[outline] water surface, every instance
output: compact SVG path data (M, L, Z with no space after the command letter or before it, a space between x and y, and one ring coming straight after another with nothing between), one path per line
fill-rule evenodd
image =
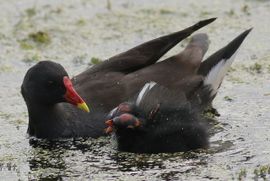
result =
M0 180L25 180L49 178L53 179L76 180L90 179L99 180L172 180L225 180L240 179L255 180L259 178L269 179L270 166L270 112L270 20L270 1L253 0L201 1L192 0L184 2L175 0L129 1L120 0L116 1L96 0L51 0L45 1L37 0L5 1L1 0L0 5L0 114ZM20 94L20 86L24 75L28 68L40 60L48 59L59 62L67 69L71 76L77 74L91 66L91 58L105 59L147 40L182 29L202 19L218 17L217 21L198 32L208 32L211 42L209 52L206 56L219 49L243 31L251 27L255 27L242 46L230 71L226 77L214 102L221 115L215 128L216 133L211 138L211 148L207 151L184 153L148 155L129 154L116 151L108 138L90 139L61 140L56 142L49 142L42 140L29 139L26 133L28 121L27 109ZM32 37L38 32L44 33L45 39L36 42ZM166 55L171 55L182 49L185 41Z

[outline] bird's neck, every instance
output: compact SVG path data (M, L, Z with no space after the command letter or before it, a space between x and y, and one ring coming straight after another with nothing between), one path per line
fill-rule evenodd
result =
M36 104L32 105L28 105L29 120L28 133L31 136L35 136L39 138L42 138L55 137L56 133L58 135L62 135L64 131L63 129L68 127L67 123L65 118L66 118L65 114L59 115L59 113L64 113L60 111L59 112L59 107L57 104L53 105L45 105Z
M104 135L105 124L104 123L107 114L101 110L96 110L92 109L91 113L87 113L70 104L64 103L59 103L52 106L36 105L28 105L29 119L29 123L28 132L30 136L34 136L40 138L78 137L78 136L97 137Z

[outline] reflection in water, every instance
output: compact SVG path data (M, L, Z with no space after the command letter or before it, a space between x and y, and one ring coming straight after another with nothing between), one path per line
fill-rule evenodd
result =
M81 139L59 140L43 140L32 138L29 141L29 142L33 149L31 151L31 155L28 161L30 169L34 174L38 178L42 178L59 179L63 177L67 177L69 175L68 171L69 159L75 156L78 151L84 154L89 151L93 147L99 143L95 143L86 139ZM98 146L103 147L103 143Z
M62 178L62 173L64 173L66 169L66 164L64 159L64 155L66 151L66 149L69 145L64 143L60 144L62 143L59 141L53 142L55 141L47 141L30 139L30 144L33 148L31 151L32 154L28 160L29 164L30 171L36 174L32 174L37 178L57 179L57 180ZM31 175L30 172L29 175Z
M176 178L180 175L186 174L193 170L194 174L199 167L207 167L209 154L226 150L232 145L227 142L219 142L217 141L213 143L215 146L208 150L200 150L188 152L182 152L171 154L136 154L123 152L119 152L112 148L111 140L107 137L97 139L86 139L80 138L76 139L50 140L43 140L32 138L30 138L29 143L32 148L28 159L30 170L29 175L34 178L43 179L55 179L60 180L66 178L95 178L95 173L102 172L117 178L124 173L128 173L129 175L144 176L143 172L161 179L172 179ZM220 127L215 131L220 132Z

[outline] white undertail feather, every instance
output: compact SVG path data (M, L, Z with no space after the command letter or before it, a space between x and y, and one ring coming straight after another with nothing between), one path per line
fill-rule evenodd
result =
M138 107L143 98L147 93L148 92L156 85L156 82L149 82L148 84L147 82L141 90L138 96L136 102L136 104Z
M204 81L204 85L211 85L212 90L211 92L211 96L215 95L217 92L220 85L221 84L224 77L229 69L231 65L234 60L237 53L237 50L228 60L224 59L222 60L217 64L213 67L212 68L206 76Z

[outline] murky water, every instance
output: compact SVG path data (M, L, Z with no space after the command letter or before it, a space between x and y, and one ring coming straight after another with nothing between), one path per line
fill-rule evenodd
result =
M193 0L187 1L167 0L138 1L72 0L65 1L55 0L44 1L38 0L12 0L6 1L0 0L0 25L0 131L0 180L22 180L48 178L54 178L68 180L81 180L85 179L104 180L225 180L239 179L254 180L260 178L270 179L270 82L270 1L252 0L243 0L213 1L209 0L199 1ZM60 62L68 71L71 75L75 75L88 67L93 57L104 59L152 38L182 29L202 19L218 16L218 21L199 31L208 33L211 39L210 54L224 45L244 30L254 26L254 30L248 37L241 48L232 69L227 76L214 103L221 114L215 129L219 130L211 138L211 149L201 152L149 155L128 154L116 151L108 138L80 140L63 140L56 142L48 142L40 140L30 140L26 133L28 120L26 107L20 94L20 87L24 74L28 68L39 60L48 59ZM42 31L47 39L40 41L34 40L30 34L36 33ZM179 44L169 55L183 48Z

